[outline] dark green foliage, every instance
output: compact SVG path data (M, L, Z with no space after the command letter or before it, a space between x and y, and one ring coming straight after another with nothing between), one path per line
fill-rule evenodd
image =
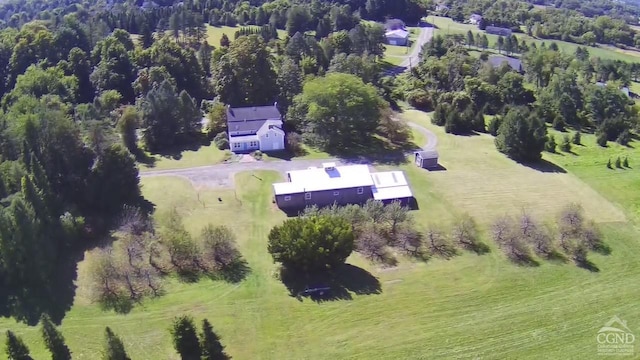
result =
M146 147L151 151L161 151L182 143L188 138L199 131L201 117L192 98L184 90L180 95L176 94L175 89L166 79L160 86L150 90L144 98L139 99L137 106L141 118L143 138Z
M278 108L282 114L286 114L290 105L292 104L294 97L302 91L302 74L300 68L295 62L288 58L285 58L282 63L279 70L277 80L277 84L279 88L279 93L277 105Z
M611 159L609 157L607 164L607 168L612 169Z
M409 104L417 109L424 111L431 111L433 105L432 100L430 95L427 91L420 89L411 92L407 95L406 99Z
M502 118L498 116L494 116L490 121L487 130L491 135L496 136L498 135L498 130L502 122Z
M124 110L117 124L117 128L120 135L125 146L132 154L136 154L138 152L137 139L136 131L139 123L139 116L137 112L135 107L131 106L127 106Z
M580 130L577 130L574 134L572 138L572 143L576 145L580 145L581 143L581 134Z
M121 339L108 327L105 327L105 337L104 352L102 358L104 360L131 360L127 354Z
M570 152L571 150L571 142L570 138L568 134L564 134L562 142L560 146L561 151L566 152Z
M317 78L306 82L302 93L295 98L294 105L289 109L287 120L306 133L316 139L317 143L327 149L334 148L352 148L363 145L363 141L369 140L379 126L383 110L386 106L374 87L365 83L359 78L353 75L338 73L331 73L321 78Z
M596 140L598 145L602 147L606 147L607 145L608 137L607 139L607 134L604 132L599 132L597 133L596 134Z
M547 142L545 144L545 151L552 153L555 153L557 144L553 135L549 136L548 136Z
M436 106L434 113L432 115L431 120L432 124L439 126L444 126L449 112L448 107L447 105L440 103Z
M615 167L618 168L622 168L622 166L620 158L621 157L617 157L615 161Z
M268 250L275 262L279 262L285 267L307 272L318 270L334 269L344 263L346 259L354 249L354 236L351 224L344 219L334 216L321 215L309 217L289 219L282 224L273 228L269 234Z
M5 353L9 360L32 360L28 347L24 343L22 339L9 330L8 329L6 333L5 348Z
M629 166L628 157L625 157L623 161L623 165L625 168L629 168Z
M241 37L230 45L228 51L214 66L213 73L215 92L219 95L222 102L234 106L248 106L273 104L278 95L277 78L270 61L264 61L271 56L261 36L255 35Z
M229 149L228 133L224 132L220 132L214 137L213 141L217 148L221 150L225 150Z
M495 143L498 150L515 160L520 161L538 161L541 157L541 153L544 148L546 140L546 127L537 118L534 113L530 113L526 108L510 108L506 114L499 128Z
M616 140L618 143L624 146L627 146L631 139L630 133L629 130L625 129L626 130L622 131Z
M566 126L564 119L561 115L557 115L554 119L553 124L553 128L559 131L564 131Z
M181 316L175 319L170 330L172 337L173 346L180 356L182 360L201 360L201 350L193 318L186 316Z
M139 182L138 171L134 160L130 153L121 146L116 144L111 146L105 150L103 154L94 165L92 173L88 180L90 188L93 191L89 194L91 201L94 206L93 211L100 214L107 214L116 215L122 208L123 204L135 205L140 203L141 197L139 186Z
M472 130L479 132L485 132L486 130L485 120L484 116L485 112L483 108L482 110L477 112L474 116L471 124Z
M204 319L202 323L202 331L200 334L200 345L202 352L201 360L225 360L230 358L224 351L224 346L221 344L220 339L214 331L210 323L207 319Z
M220 40L220 46L224 48L228 48L229 47L231 43L226 33L223 33Z
M64 337L52 322L50 318L47 314L43 314L40 321L41 323L41 330L45 345L51 354L52 356L52 360L71 360L71 353L65 342Z

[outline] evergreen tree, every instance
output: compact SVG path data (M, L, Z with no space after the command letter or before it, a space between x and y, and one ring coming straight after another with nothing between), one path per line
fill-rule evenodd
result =
M438 104L436 107L431 119L432 124L440 126L444 126L448 116L449 109L447 105L443 104Z
M556 148L557 144L553 135L552 135L550 136L549 136L547 141L545 145L545 149L547 152L554 153L556 152Z
M201 360L201 349L193 319L188 316L182 316L174 320L171 330L171 334L173 339L173 344L175 349L180 355L182 360Z
M609 157L607 164L607 168L612 169L611 159Z
M220 40L220 46L223 48L227 48L229 47L231 43L226 33L223 33Z
M577 130L574 134L572 138L572 140L573 144L580 145L581 143L581 131L579 130Z
M622 168L621 163L620 157L617 157L615 161L615 167L618 168Z
M530 113L526 107L516 107L508 110L498 130L498 134L495 140L496 147L500 152L504 153L516 161L538 161L541 157L541 153L544 148L547 137L545 125L539 121L535 114Z
M126 352L123 344L120 338L107 326L105 329L105 348L103 356L103 360L130 360L130 359Z
M60 331L55 326L47 314L43 314L40 320L42 326L41 330L45 345L52 355L52 360L71 360L71 353L65 342L64 338Z
M200 344L202 352L201 360L224 360L229 359L228 355L224 351L224 347L221 343L219 337L215 333L211 325L207 319L204 319L202 325L202 332L200 335Z
M140 42L143 48L146 49L152 46L154 41L153 33L149 25L145 22L142 26L141 31L141 35Z
M629 166L628 157L625 156L623 163L623 165L625 168L629 168Z
M563 136L563 140L560 147L562 151L566 152L570 152L571 150L571 142L569 137L570 136L566 134Z
M28 347L25 345L22 339L9 330L7 330L6 335L5 348L5 352L9 360L32 360L32 357L30 355Z
M282 63L278 73L277 82L279 89L279 93L277 106L281 113L285 114L292 103L295 96L302 92L302 74L300 69L294 61L288 58L285 58Z

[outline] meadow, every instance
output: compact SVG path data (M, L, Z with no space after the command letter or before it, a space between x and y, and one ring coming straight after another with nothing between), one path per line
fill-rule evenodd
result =
M289 296L285 287L275 278L276 268L265 248L269 229L286 218L272 203L271 184L282 176L272 171L237 173L235 189L196 189L186 180L174 177L143 178L143 193L156 207L158 215L174 207L184 216L187 228L196 235L207 223L229 225L238 236L238 244L252 271L239 285L204 280L192 285L172 280L166 285L166 296L145 301L125 315L102 311L88 296L87 267L93 255L90 250L79 265L76 301L60 326L76 359L95 359L100 350L104 326L111 326L123 339L132 359L178 359L171 346L168 328L174 316L190 313L197 321L209 318L233 359L370 359L481 358L486 359L597 358L596 333L614 314L627 321L630 328L640 334L640 315L636 306L640 293L640 268L633 265L640 254L637 227L640 213L639 174L640 149L611 144L605 150L596 146L592 135L583 135L584 147L574 147L575 154L543 155L549 163L544 171L518 165L497 152L489 135L453 136L430 124L428 114L407 109L402 116L437 133L443 171L430 172L408 163L399 166L407 175L420 208L412 213L418 226L437 225L443 227L460 213L467 212L477 219L492 251L484 255L465 253L450 260L431 259L425 263L403 260L397 267L385 268L352 254L347 262L362 268L377 278L383 291L376 295L352 295L351 299L316 303L307 299L301 301ZM590 253L589 258L600 270L595 273L570 264L543 261L539 267L522 267L511 264L486 236L486 229L493 217L526 209L550 221L559 208L571 200L583 204L587 216L599 222L612 253L607 256ZM47 357L37 329L2 318L0 331L11 328L24 337L35 359ZM622 155L630 157L631 170L606 170L606 158Z
M497 40L499 36L485 33L484 31L478 29L479 26L454 22L451 18L435 16L430 15L426 19L427 22L435 25L434 35L457 34L461 34L466 36L467 32L470 30L475 34L481 33L486 35L489 41L489 48L496 48ZM589 46L584 46L592 57L599 57L603 59L620 60L630 62L635 62L640 61L640 52L620 49L608 46L601 45L597 47ZM525 40L528 44L535 43L538 47L544 42L548 46L551 42L555 42L560 50L566 53L573 54L579 45L579 44L549 39L541 39L529 36L524 33L514 33L519 41Z
M229 39L229 40L234 41L234 36L236 31L240 30L240 26L233 27L227 26L218 26L218 27L207 24L206 27L206 39L209 44L216 47L220 47L220 40L225 33ZM283 39L286 35L286 30L277 29L279 39ZM252 28L259 29L259 26L246 26Z

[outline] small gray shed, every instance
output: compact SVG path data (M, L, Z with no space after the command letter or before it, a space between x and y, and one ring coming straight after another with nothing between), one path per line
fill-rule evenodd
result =
M438 152L435 150L429 150L425 151L419 151L415 152L415 161L416 165L422 168L433 168L438 166Z

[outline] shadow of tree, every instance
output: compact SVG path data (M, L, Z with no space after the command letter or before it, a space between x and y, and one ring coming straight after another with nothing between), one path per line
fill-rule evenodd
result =
M578 267L582 268L591 272L600 272L600 269L591 261L587 259L585 259L580 261L576 260L575 262Z
M245 279L251 270L246 261L242 259L221 270L219 274L218 278L224 281L231 283L238 283Z
M407 153L421 150L421 147L416 144L410 139L400 142L392 142L386 139L377 136L349 147L332 147L325 150L331 155L342 159L347 163L375 163L393 165L397 165L407 163Z
M379 280L367 271L354 265L344 264L333 271L329 271L318 273L302 273L296 270L287 269L283 267L280 272L280 278L289 291L291 297L296 297L300 302L305 295L304 291L310 288L327 287L331 289L320 294L312 294L307 296L317 302L340 300L348 300L352 299L352 294L359 295L364 295L379 294L382 292Z
M534 162L519 162L520 164L543 173L566 173L565 169L555 164L544 159Z

